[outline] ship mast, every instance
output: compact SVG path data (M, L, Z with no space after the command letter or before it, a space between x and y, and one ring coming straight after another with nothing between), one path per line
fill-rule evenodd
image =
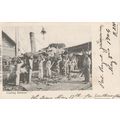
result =
M15 49L15 56L17 57L19 54L19 31L18 27L15 27L15 40L16 44Z

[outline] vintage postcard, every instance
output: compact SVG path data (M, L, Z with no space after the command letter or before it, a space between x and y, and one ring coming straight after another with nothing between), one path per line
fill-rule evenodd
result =
M74 99L103 98L112 99L116 98L120 98L120 22L51 22L31 23L0 23L0 98L3 99L53 99Z

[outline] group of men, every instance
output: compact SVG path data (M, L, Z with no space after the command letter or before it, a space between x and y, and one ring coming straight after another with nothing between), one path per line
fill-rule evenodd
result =
M23 54L20 56L12 58L11 63L9 69L10 67L10 72L8 76L8 80L10 81L14 81L17 86L18 84L19 86L20 82L26 83L24 82L29 83L31 82L32 73L33 59L32 57L29 57L24 54Z
M51 79L53 78L53 74L56 73L56 76L62 75L60 76L66 76L68 79L69 81L71 78L71 74L75 72L77 70L80 75L81 73L81 76L84 76L85 80L82 82L86 83L89 82L90 78L91 62L91 60L87 53L84 51L82 56L83 58L81 67L77 67L80 66L77 64L79 64L78 60L74 54L70 54L60 55L55 59L56 58L47 57L43 55L42 54L38 55L37 59L38 67L38 79L40 80L44 80L44 78L48 78ZM30 83L32 79L32 75L34 59L33 56L34 55L28 56L25 54L22 55L16 58L13 58L11 62L10 69L9 79L15 79L16 85L19 85L21 81L25 83Z
M61 55L63 54L58 55L57 58L44 57L45 56L41 55L38 58L38 73L39 71L38 77L41 81L42 80L46 77L49 78L53 78L54 76L54 72L58 78L58 76L64 76L68 78L68 80L70 80L72 75L73 74L77 71L79 75L84 76L85 80L83 82L87 83L87 81L88 83L90 79L91 67L91 60L88 54L84 51L82 57L82 59L83 59L81 63L78 62L81 58L77 58L75 55L70 53L71 54L67 54ZM81 64L83 65L78 65ZM81 67L78 67L79 66Z

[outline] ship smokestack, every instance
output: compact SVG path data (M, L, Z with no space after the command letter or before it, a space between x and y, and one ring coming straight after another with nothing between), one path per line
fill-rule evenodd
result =
M30 39L31 47L31 51L32 53L36 52L35 37L35 36L34 32L30 32Z

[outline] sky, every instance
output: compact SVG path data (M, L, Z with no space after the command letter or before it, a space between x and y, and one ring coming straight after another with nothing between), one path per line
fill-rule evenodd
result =
M71 23L67 22L69 23L26 23L22 24L18 23L15 24L11 23L8 24L3 27L3 31L6 32L15 42L15 30L16 26L18 29L18 33L19 35L18 40L19 38L19 43L20 49L22 53L26 52L30 52L31 48L30 47L30 38L29 34L30 32L34 32L35 33L35 37L36 49L37 51L48 46L49 44L54 43L65 43L67 48L68 47L78 45L91 41L91 27L90 23ZM43 40L43 35L41 33L42 27L44 27L46 32L45 36L44 34L44 38Z

